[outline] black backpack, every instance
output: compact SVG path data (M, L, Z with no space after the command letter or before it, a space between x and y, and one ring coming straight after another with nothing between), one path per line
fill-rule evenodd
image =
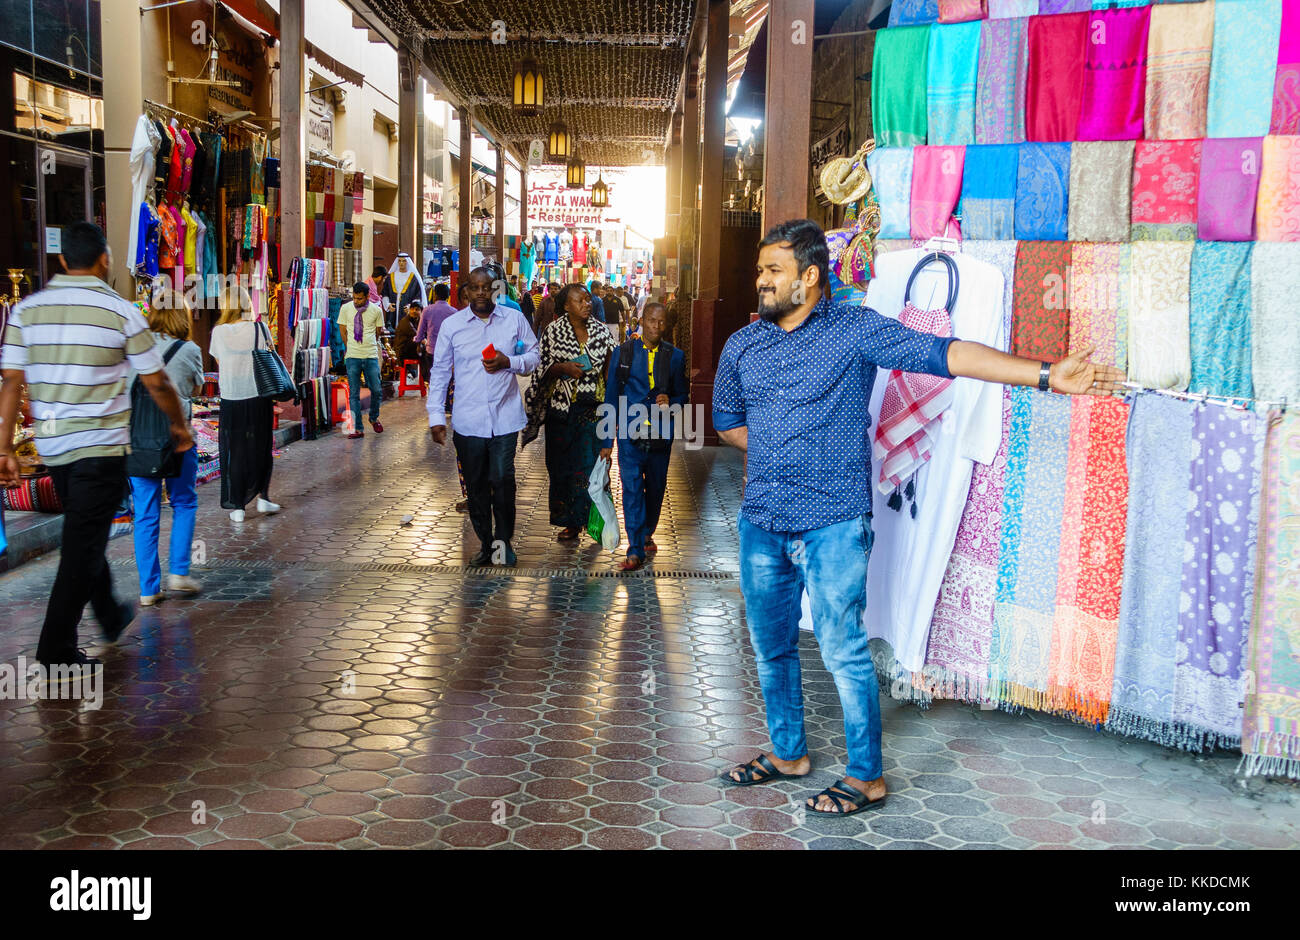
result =
M127 475L131 477L161 479L179 476L181 468L181 455L176 453L169 420L156 403L137 375L131 386L131 411L130 434L131 452L127 457L126 465ZM163 355L164 366L169 363L186 341L176 339Z
M660 354L655 356L656 374L649 376L652 395L662 394L673 395L671 365L676 348L666 341L660 341ZM616 370L616 378L619 396L623 394L629 379L636 347L640 340L636 338L625 341L619 348L619 360ZM646 452L656 452L671 451L672 439L634 439L632 442L637 448ZM656 379L663 377L666 371L669 387L659 388L656 384Z

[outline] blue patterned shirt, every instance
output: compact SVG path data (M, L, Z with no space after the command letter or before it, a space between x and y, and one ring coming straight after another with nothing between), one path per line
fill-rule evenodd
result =
M748 522L771 532L802 532L829 526L872 511L871 443L869 405L877 367L948 377L947 352L953 340L915 331L869 308L822 299L803 323L788 333L776 324L761 319L732 334L723 350L714 386L713 423L718 431L748 426L748 475L742 511Z

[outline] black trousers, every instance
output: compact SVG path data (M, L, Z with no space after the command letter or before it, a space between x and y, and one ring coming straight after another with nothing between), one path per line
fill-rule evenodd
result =
M515 453L517 448L518 432L489 438L453 434L453 440L463 472L471 524L483 548L491 551L494 540L512 543L516 518L516 496Z
M88 602L105 631L120 628L122 615L114 595L110 571L105 555L112 523L127 491L126 457L84 458L69 465L50 468L51 476L64 510L60 560L37 650L37 659L44 663L69 662L78 650L77 629Z

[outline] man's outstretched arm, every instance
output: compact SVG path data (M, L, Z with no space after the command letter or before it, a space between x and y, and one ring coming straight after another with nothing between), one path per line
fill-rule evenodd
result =
M1042 361L1012 355L982 344L958 340L948 346L947 361L949 372L955 377L968 377L1001 384L1037 387L1039 383ZM1050 365L1049 384L1054 391L1067 394L1109 395L1123 389L1124 373L1115 367L1096 364L1088 359L1096 350L1091 348L1077 353Z

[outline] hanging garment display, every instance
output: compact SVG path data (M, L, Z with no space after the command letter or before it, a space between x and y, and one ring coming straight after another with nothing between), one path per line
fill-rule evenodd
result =
M1300 584L1295 573L1300 570L1300 528L1295 523L1300 514L1300 495L1294 482L1300 478L1300 419L1294 413L1269 415L1261 497L1262 521L1259 536L1259 576L1254 597L1254 627L1249 650L1250 685L1246 688L1242 744L1243 756L1242 767L1247 775L1268 774L1300 779L1300 647L1300 630L1294 614L1300 603Z
M1071 243L1046 241L1026 242L1017 242L1014 294L1013 353L1024 357L1054 361L1064 358L1068 354L1069 340L1068 277L1071 255Z
M1070 402L1067 397L1019 387L1012 390L1011 441L1008 455L990 672L996 699L1009 705L1042 709L1045 705L1049 673L1070 428Z
M1128 371L1130 380L1148 388L1187 389L1191 378L1190 329L1190 271L1193 242L1134 242L1131 247L1131 268L1128 316Z
M1190 391L1242 398L1254 397L1251 367L1251 261L1253 244L1249 242L1215 242L1197 241L1192 254L1190 284L1190 347L1192 367Z
M1127 323L1119 308L1119 284L1121 255L1129 246L1115 243L1076 242L1072 246L1069 291L1069 352L1074 353L1094 350L1090 358L1097 363L1114 365L1124 371L1127 365Z
M1252 309L1251 328L1253 386L1256 397L1272 401L1300 402L1300 331L1297 327L1296 298L1300 296L1300 244L1260 242L1254 245L1250 276Z
M1270 133L1281 135L1300 135L1300 0L1282 0L1280 23L1280 36L1273 95Z
M974 240L997 240L1014 238L1014 218L1018 157L1018 148L1013 145L972 145L965 148L961 198L962 229L966 238Z
M988 0L988 19L1019 18L1024 18L1039 14L1039 0Z
M890 28L932 23L937 22L939 14L938 0L897 0L890 7L888 24Z
M1257 236L1260 241L1300 241L1300 136L1268 136L1263 139L1257 214Z
M1132 200L1132 170L1135 145L1133 141L1086 141L1072 144L1070 155L1068 226L1069 240L1077 242L1127 242L1130 237L1130 211Z
M154 188L155 170L155 153L159 144L160 134L155 124L146 116L142 114L137 121L130 154L130 169L132 181L132 204L138 212L146 205L149 192ZM139 249L140 226L131 229L128 238L128 258L139 264L137 260L142 254Z
M1275 70L1271 66L1278 61L1281 12L1281 0L1216 0L1209 86L1206 137L1255 137L1267 134L1271 123Z
M1067 462L1055 606L1050 647L1046 709L1094 725L1105 721L1111 695L1121 593L1128 479L1125 460L1125 439L1130 408L1123 401L1081 395L1071 400L1070 446Z
M1026 92L1026 139L1030 141L1059 142L1074 140L1081 112L1084 66L1087 45L1089 14L1080 12L1051 16L1038 16L1028 19L1028 34L1029 51Z
M1147 53L1148 61L1144 129L1146 137L1153 140L1196 139L1205 137L1212 46L1215 27L1215 0L1205 2L1154 5L1151 9Z
M953 26L931 27L929 34L927 89L928 143L936 145L962 145L974 143L975 102L981 27L979 22L955 22ZM973 0L978 13L979 0Z
M880 199L881 224L880 239L909 238L911 223L911 200L914 152L912 147L884 148L878 147L866 157L874 189Z
M1028 61L1028 19L1000 19L981 22L981 39L977 72L977 92L975 122L975 141L980 144L1013 144L1025 141L1025 102Z
M929 26L913 26L881 31L876 34L872 71L874 77L871 88L874 137L879 147L908 147L926 144L928 124L927 119L926 80L928 72Z
M1133 241L1153 239L1193 240L1196 236L1197 207L1196 203L1201 157L1201 140L1180 140L1176 141L1137 141L1133 163L1132 236Z
M1082 12L1092 10L1092 0L1040 0L1038 13L1044 15Z
M938 22L945 24L960 24L970 21L977 21L985 18L987 13L987 0L938 0L939 13Z
M1212 241L1249 241L1255 238L1256 206L1262 159L1262 138L1212 138L1202 141L1197 207L1197 238Z
M912 184L910 210L910 234L915 239L925 239L935 236L960 237L961 229L953 215L961 194L965 148L960 146L917 146L913 152Z
M1082 141L1134 140L1143 136L1148 37L1150 6L1098 11L1089 18L1088 29L1089 37L1084 71L1081 110L1075 139Z
M1070 161L1071 144L1024 143L1019 146L1015 210L1015 237L1020 240L1067 240L1068 234Z

